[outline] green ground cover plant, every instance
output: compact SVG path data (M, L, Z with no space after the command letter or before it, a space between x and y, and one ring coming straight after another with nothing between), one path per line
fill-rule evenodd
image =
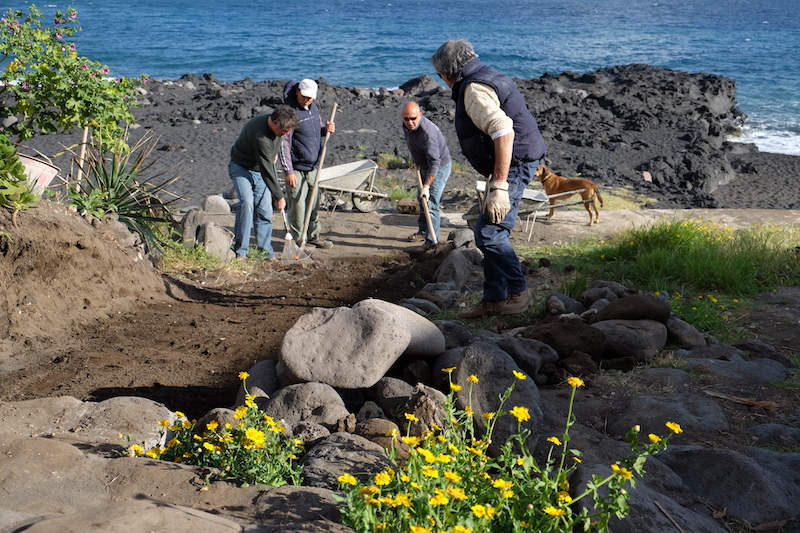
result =
M555 268L573 265L576 273L565 286L563 292L575 298L596 279L614 280L628 286L665 295L669 298L675 311L700 330L724 335L732 312L760 292L781 285L797 285L800 281L796 244L800 235L800 227L781 227L773 225L762 225L749 228L733 229L700 218L675 221L663 221L621 232L607 241L586 240L577 243L533 248L518 248L520 257L549 257Z
M639 428L633 428L627 435L632 454L609 466L608 475L594 475L585 487L571 487L569 477L581 462L581 451L569 448L570 428L577 421L572 411L577 389L584 385L580 378L569 378L569 384L572 388L566 424L563 434L546 439L551 445L544 463L540 465L524 444L529 432L520 425L531 418L528 407L518 406L503 410L515 386L515 381L500 395L500 406L496 412L480 414L488 421L486 434L479 436L473 424L474 412L471 407L472 387L480 379L472 374L468 380L470 402L462 409L457 409L453 393L463 387L450 381L451 390L445 405L445 425L418 437L408 434L400 438L410 447L409 458L396 469L389 468L370 477L367 482L361 482L351 472L339 476L340 488L344 491L342 515L345 524L360 532L384 531L389 533L570 532L577 530L606 532L611 516L622 518L628 514L628 489L636 486L635 476L643 475L646 458L665 448L669 438L650 434L645 442L639 439ZM503 446L501 455L495 459L486 453L495 423L503 416L515 416L518 430ZM682 431L677 423L667 422L671 435ZM527 379L523 373L514 372L515 379ZM450 376L455 368L443 369ZM416 418L407 414L409 424Z

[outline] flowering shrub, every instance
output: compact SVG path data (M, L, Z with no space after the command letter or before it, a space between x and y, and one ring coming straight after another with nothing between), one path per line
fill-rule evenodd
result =
M631 455L610 466L610 473L604 477L595 475L580 493L570 486L569 478L580 462L581 452L568 448L570 426L574 425L573 404L577 388L584 385L579 378L569 378L572 388L566 425L563 435L548 437L551 447L544 464L540 466L523 444L529 432L521 429L521 423L530 418L528 407L516 406L505 412L501 409L514 387L514 383L502 394L499 411L483 415L489 422L484 438L476 438L470 406L457 411L452 391L461 386L451 382L451 392L445 405L447 424L418 438L407 434L400 438L410 446L408 461L397 471L389 468L372 476L368 484L361 484L352 474L343 474L337 479L345 493L342 513L345 524L361 532L380 531L402 533L555 532L569 533L580 528L586 531L607 531L611 516L624 517L629 511L627 486L635 487L635 475L642 476L646 457L665 448L668 438L650 434L647 442L640 442L637 427L630 431L627 437L632 449ZM518 431L504 446L498 459L487 456L486 451L496 421L503 416L516 417ZM672 433L681 433L680 425L671 422L666 424ZM479 378L473 375L468 378L471 404L472 388ZM517 379L526 379L525 375L515 371ZM450 375L453 368L444 370ZM413 422L413 415L406 415Z
M77 11L71 8L56 12L52 27L43 25L43 14L32 4L28 12L10 9L0 21L0 62L10 59L1 77L0 95L11 94L13 101L2 100L10 115L21 115L22 121L16 126L20 141L32 137L38 132L49 133L68 131L74 128L92 127L96 136L107 144L116 141L118 147L123 147L124 131L120 122L135 123L129 108L135 104L135 89L148 80L144 75L137 79L125 77L112 77L108 67L78 55L75 44L64 40L82 29L78 26Z
M12 225L16 226L16 216L19 211L35 206L41 197L31 191L27 183L27 177L15 147L4 135L0 134L0 206L12 210Z
M133 455L211 468L214 475L220 478L233 478L248 484L265 484L276 486L289 484L300 485L302 468L298 462L298 456L304 452L302 441L288 437L282 423L260 411L255 404L253 396L247 396L245 404L236 409L234 418L239 421L237 425L227 424L221 426L215 421L209 422L204 429L195 427L196 421L189 422L181 412L176 413L184 421L174 424L162 419L159 425L170 432L170 438L164 447L156 447L145 450L138 444L130 447ZM246 383L247 373L242 371L238 376Z

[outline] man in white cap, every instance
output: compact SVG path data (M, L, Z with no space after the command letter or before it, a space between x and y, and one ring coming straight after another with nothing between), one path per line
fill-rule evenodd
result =
M319 200L319 190L313 199L309 199L316 176L322 145L323 134L335 131L335 124L329 121L323 122L319 109L314 102L317 96L318 87L316 82L310 79L304 79L299 82L291 80L284 85L284 102L295 110L301 125L283 137L279 159L284 171L284 182L286 186L287 209L290 228L295 240L302 241L302 233L307 210L311 209L305 242L323 249L332 247L333 243L320 235L321 227L318 214Z

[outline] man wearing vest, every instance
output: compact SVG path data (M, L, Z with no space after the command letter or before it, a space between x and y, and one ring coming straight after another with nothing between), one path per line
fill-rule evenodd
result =
M321 228L318 214L319 198L319 190L315 199L309 201L318 168L322 145L322 137L325 132L335 132L335 124L331 122L322 122L320 111L315 102L318 88L317 83L310 79L303 79L299 83L293 80L288 81L284 87L284 102L295 110L300 122L299 126L283 138L280 156L280 161L284 171L284 180L287 190L287 209L290 228L295 240L301 241L307 209L311 210L305 242L323 249L331 248L334 244L320 235Z
M482 212L476 221L474 230L477 247L484 253L484 290L482 302L474 309L460 313L459 318L476 318L492 314L507 315L526 312L532 300L519 260L510 242L510 235L517 221L519 202L545 152L545 144L536 122L512 79L480 61L471 44L463 39L454 39L444 43L431 58L432 67L452 90L452 97L455 102L455 127L463 153L475 169L488 179L487 193Z

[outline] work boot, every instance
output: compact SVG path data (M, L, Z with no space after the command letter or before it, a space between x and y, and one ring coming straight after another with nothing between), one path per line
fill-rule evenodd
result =
M532 302L532 297L529 290L522 291L524 292L511 294L508 299L504 302L501 312L502 315L508 315L522 313L526 311L530 306Z
M417 232L407 237L407 241L410 242L422 242L426 240L426 238L425 234L418 232Z
M316 247L316 248L327 249L331 248L334 244L332 241L328 240L321 236L315 238L308 241L308 243Z
M463 311L457 314L457 318L462 319L470 319L479 318L490 315L501 314L505 306L505 301L492 302L488 301L483 301L470 311Z

